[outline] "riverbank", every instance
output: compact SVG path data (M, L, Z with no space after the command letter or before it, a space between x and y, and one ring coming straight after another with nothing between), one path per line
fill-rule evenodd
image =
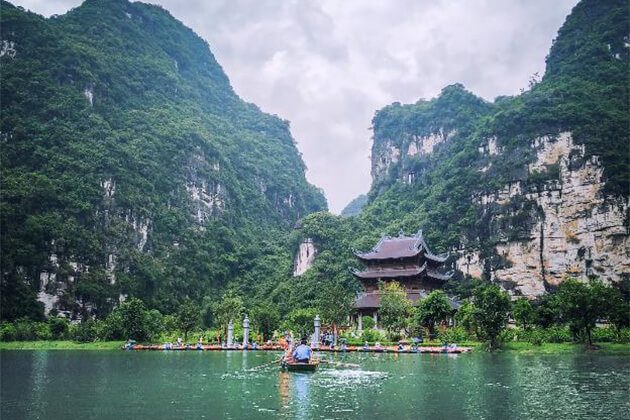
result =
M71 341L14 341L10 342L0 342L0 350L117 350L121 349L124 343L123 341L105 341L82 343Z
M596 343L597 349L589 350L583 344L563 343L544 343L540 345L535 345L525 342L509 342L504 344L499 351L520 353L527 354L562 354L588 352L594 354L617 354L630 356L630 344L608 343ZM125 342L119 341L114 341L81 343L70 341L16 341L12 342L0 342L0 350L120 350ZM474 352L479 352L484 351L482 343L476 342L467 342L460 345L472 348ZM440 343L424 343L422 347L427 347L434 346L439 347Z

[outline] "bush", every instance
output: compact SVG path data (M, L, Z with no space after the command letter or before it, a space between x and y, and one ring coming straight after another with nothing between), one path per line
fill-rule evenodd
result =
M466 330L462 327L452 327L440 332L438 335L438 339L443 342L453 343L462 342L470 340L470 337Z
M98 331L99 327L94 320L89 319L81 322L81 323L73 325L70 330L70 334L73 340L80 342L91 342L95 341L98 337Z
M50 328L48 323L44 322L34 322L31 327L33 335L35 340L51 340L52 336Z
M361 319L362 324L362 328L365 330L373 329L373 328L375 325L374 318L370 316L362 316Z
M544 338L545 342L551 343L555 343L572 342L572 336L570 331L567 327L559 326L552 326L548 328L541 329L544 333Z
M17 334L15 326L11 323L7 322L2 322L0 325L0 341L4 341L5 342L10 341L14 341L16 338Z
M49 319L48 324L49 322L49 327L52 339L59 340L66 338L69 330L69 323L67 319L58 317L54 317Z
M382 334L378 331L373 329L364 329L361 335L361 340L364 341L372 342L381 341L383 337L382 338Z
M616 341L620 343L630 343L630 328L623 328L619 330L618 337Z
M593 331L593 342L614 342L618 340L618 335L616 330L612 328L595 328Z

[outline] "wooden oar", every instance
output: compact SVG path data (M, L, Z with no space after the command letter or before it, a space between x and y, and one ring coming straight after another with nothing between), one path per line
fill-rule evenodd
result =
M266 366L270 366L269 365L278 363L282 360L284 356L283 356L278 359L267 363L265 363L263 364L250 369L247 369L247 371L254 371Z

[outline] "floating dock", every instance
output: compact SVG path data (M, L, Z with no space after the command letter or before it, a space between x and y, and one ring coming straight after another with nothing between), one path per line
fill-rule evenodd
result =
M400 353L404 354L413 353L441 353L456 354L469 352L473 349L469 347L420 346L415 349L407 348L399 350L397 346L383 346L379 348L373 347L364 348L360 346L347 346L346 348L322 346L314 349L314 351L339 353L352 352L375 353ZM235 351L239 350L260 351L285 351L284 347L280 345L271 345L257 346L255 349L250 345L246 349L241 346L227 347L223 347L219 345L196 345L178 346L156 345L146 345L135 344L123 348L128 350L179 351Z

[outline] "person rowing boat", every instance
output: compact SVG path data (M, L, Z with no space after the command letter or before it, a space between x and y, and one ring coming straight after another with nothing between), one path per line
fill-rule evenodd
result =
M300 345L296 347L292 354L293 360L298 363L309 363L312 353L312 351L310 347L306 345L306 340L302 338Z

